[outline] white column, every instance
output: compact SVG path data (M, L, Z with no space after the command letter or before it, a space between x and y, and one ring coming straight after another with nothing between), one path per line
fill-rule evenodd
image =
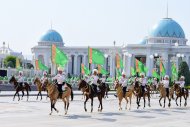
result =
M186 63L187 63L189 67L189 55L184 56L186 57L185 60L186 58Z
M147 72L146 76L151 76L151 61L149 52L146 56L146 67L148 68L148 72Z
M133 58L128 56L127 59L126 64L127 62L126 67L126 73L129 78L131 71L131 64L132 60L131 62L132 59Z
M110 76L113 77L113 71L112 64L113 66L112 62L113 64L112 60L113 62L112 57L110 54L110 60L109 58L110 62L109 60L110 66Z
M78 55L74 55L74 74L77 75L77 59Z
M83 59L82 62L86 67L86 55L84 54L82 58Z

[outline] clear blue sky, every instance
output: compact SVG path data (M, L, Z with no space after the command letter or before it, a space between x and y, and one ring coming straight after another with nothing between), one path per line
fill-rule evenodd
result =
M31 48L36 45L42 34L48 30L51 26L51 20L53 24L53 29L57 30L62 36L66 46L95 45L113 45L113 41L115 40L117 45L121 45L124 43L138 43L138 41L148 34L152 27L162 18L166 17L166 6L167 0L0 0L0 47L3 41L9 44L10 48L16 51L23 52L24 55L31 55ZM181 25L184 30L187 39L190 40L190 0L169 0L169 16L175 20Z

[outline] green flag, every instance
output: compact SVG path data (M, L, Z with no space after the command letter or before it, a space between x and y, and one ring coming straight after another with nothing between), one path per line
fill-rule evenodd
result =
M175 63L172 63L171 71L172 73L172 81L177 80L178 76L177 68L176 67Z
M134 76L136 75L136 72L134 68L132 66L131 69L131 75Z
M96 49L90 48L88 48L88 55L89 59L88 57L89 63L93 64L91 63L95 64L104 65L105 61L104 54L100 51Z
M90 71L87 67L86 68L84 64L81 64L81 72L82 74L89 75L90 73Z
M148 70L148 68L140 61L136 59L135 62L136 72L142 73L140 72L142 72L146 73Z
M48 67L43 64L40 60L36 60L35 62L36 68L36 70L43 70L48 71L50 69Z
M160 77L158 73L153 69L152 72L152 77L160 79Z
M160 61L160 72L162 77L164 77L166 74L166 70L161 60Z
M54 63L61 66L65 66L66 62L67 64L68 58L65 53L58 48L57 49L56 45L53 44L52 47L52 59L53 63Z
M118 70L120 69L116 69L116 75L117 79L120 79L122 75L120 71Z
M98 65L98 73L100 73L104 75L107 75L109 73L100 65Z

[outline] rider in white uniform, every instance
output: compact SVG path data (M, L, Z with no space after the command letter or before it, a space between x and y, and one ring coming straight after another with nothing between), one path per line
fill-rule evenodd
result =
M121 84L123 92L123 97L125 97L127 86L127 80L125 72L122 72L122 76L120 80L119 79L119 84Z
M48 79L47 76L47 72L45 70L43 73L42 79L41 77L42 88L44 88L45 84L45 83Z
M180 77L180 81L179 81L182 94L184 93L185 80L185 78L186 77L182 76Z
M100 89L98 87L98 83L99 77L97 76L98 72L98 70L96 69L93 70L93 74L92 77L91 75L92 85L94 88L95 93L97 94L98 90L96 89Z
M18 82L19 86L22 87L24 82L23 72L21 71L19 71Z
M169 76L167 75L165 75L164 80L162 82L166 91L166 94L169 98Z
M63 68L62 67L58 67L58 73L53 79L53 80L57 80L56 86L57 85L58 86L58 90L60 94L59 93L60 98L63 92L64 91L66 90L64 89L65 87L64 88L65 82L66 77L65 74L63 72Z
M143 73L140 74L141 78L138 80L140 81L143 94L144 94L144 93L146 90L147 79L145 78L145 74Z

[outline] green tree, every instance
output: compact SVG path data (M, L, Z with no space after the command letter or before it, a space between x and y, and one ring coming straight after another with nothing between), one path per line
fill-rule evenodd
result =
M4 59L4 63L5 67L10 67L15 68L16 64L16 57L14 56L8 55L10 56L8 56Z
M178 77L183 76L185 77L185 85L190 85L190 73L188 65L185 61L184 61L180 63L179 68Z

